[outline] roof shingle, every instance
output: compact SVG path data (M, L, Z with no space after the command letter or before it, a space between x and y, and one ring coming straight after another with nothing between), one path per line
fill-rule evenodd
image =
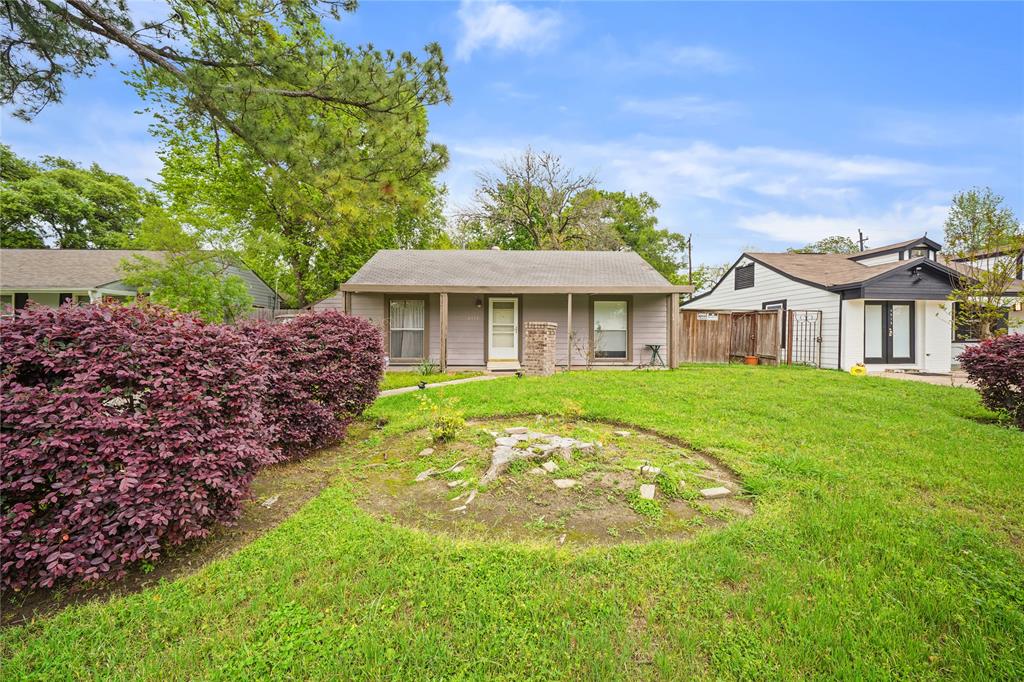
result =
M162 252L138 250L25 249L0 249L0 288L23 290L57 289L76 290L95 288L122 279L125 275L120 269L121 262L136 255L162 259Z
M340 288L344 291L474 291L540 292L544 291L606 293L644 292L661 293L688 291L688 287L672 285L640 256L634 252L600 251L510 251L488 250L380 250Z

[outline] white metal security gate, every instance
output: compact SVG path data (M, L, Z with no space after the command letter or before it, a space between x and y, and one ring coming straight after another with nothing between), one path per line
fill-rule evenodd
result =
M788 310L786 360L787 364L801 364L821 368L822 339L822 310Z

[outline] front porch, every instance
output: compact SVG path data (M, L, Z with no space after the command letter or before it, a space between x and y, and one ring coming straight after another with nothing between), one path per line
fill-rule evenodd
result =
M520 370L523 360L523 334L527 322L551 322L556 324L555 357L558 368L627 368L661 362L671 367L674 330L678 328L678 293L524 293L512 291L466 292L407 292L344 292L344 311L376 322L383 330L390 366L397 370L411 369L426 361L435 363L441 371L465 369L505 372Z

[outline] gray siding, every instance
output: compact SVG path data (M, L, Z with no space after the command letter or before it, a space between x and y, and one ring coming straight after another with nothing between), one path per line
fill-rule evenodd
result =
M485 327L486 294L449 294L448 363L449 367L483 367L485 363L486 332ZM646 343L663 345L662 355L667 358L667 296L663 294L631 295L633 327L633 364L650 361L650 354L645 347ZM566 329L567 303L565 294L522 295L522 322L547 321L556 323L556 361L561 367L567 364L569 337ZM581 352L574 354L573 365L582 366L586 361L585 354L589 338L590 316L590 296L577 294L573 298L573 325ZM385 295L378 293L351 294L351 312L383 327L386 320ZM439 295L429 294L427 306L430 357L438 360L440 345ZM315 310L344 309L343 295L339 294L314 305ZM478 298L482 304L480 308L475 305Z
M253 272L247 269L230 266L227 271L230 275L237 275L245 281L249 293L253 299L253 307L258 308L275 309L280 307L275 292L260 278Z

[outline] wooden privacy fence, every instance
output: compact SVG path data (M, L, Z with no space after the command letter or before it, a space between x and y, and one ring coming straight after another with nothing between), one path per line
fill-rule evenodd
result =
M680 328L678 335L679 342L676 349L676 363L696 362L703 363L726 363L749 356L757 356L761 364L778 364L781 338L781 319L779 310L744 311L691 310L682 310L679 319Z

